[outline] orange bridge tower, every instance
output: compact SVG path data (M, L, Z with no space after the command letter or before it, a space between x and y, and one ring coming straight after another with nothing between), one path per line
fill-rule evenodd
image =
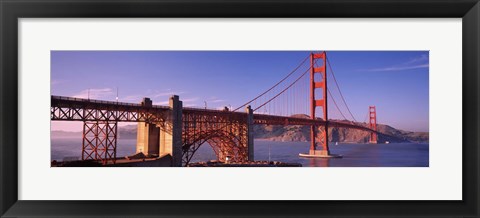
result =
M375 144L377 143L377 122L376 107L374 106L369 106L369 127L372 131L373 130L370 134L370 143Z
M317 119L315 114L317 107L321 107L323 113L321 118L325 121L325 125L323 130L317 136L317 130L318 126L314 125L311 125L310 134L310 148L308 154L300 154L300 156L305 157L321 157L325 158L334 157L341 157L338 155L334 155L330 154L328 142L328 104L327 97L328 93L327 82L327 56L325 51L320 53L311 53L310 58L310 118L314 120ZM320 96L316 96L315 89L322 89ZM317 139L319 139L319 145L321 146L317 146Z

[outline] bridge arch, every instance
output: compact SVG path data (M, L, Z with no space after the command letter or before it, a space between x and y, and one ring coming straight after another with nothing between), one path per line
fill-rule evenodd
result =
M237 134L233 131L221 129L212 129L214 130L203 131L194 133L195 136L191 136L192 138L183 144L182 148L183 150L183 164L188 165L191 161L193 157L200 147L206 143L208 143L213 150L217 158L217 160L224 161L228 155L232 161L240 162L247 161L246 157L248 157L248 149L246 143L246 136L243 134Z

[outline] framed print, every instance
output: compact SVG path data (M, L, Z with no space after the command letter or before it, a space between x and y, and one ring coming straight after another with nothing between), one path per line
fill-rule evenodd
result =
M479 3L475 1L293 1L244 2L228 1L49 1L2 1L1 76L1 151L1 217L54 216L124 216L128 217L159 216L248 216L319 216L445 216L478 217L478 77Z

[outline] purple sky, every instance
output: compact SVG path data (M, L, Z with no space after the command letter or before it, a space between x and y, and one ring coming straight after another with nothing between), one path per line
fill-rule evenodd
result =
M226 106L237 107L251 99L280 80L299 64L310 52L306 51L269 51L263 52L223 51L51 51L51 95L56 95L86 98L108 100L114 101L119 90L119 101L139 103L142 97L150 97L157 104L166 104L170 95L175 94L179 95L185 106L203 107L206 101L209 108L220 108ZM343 94L354 117L359 121L363 121L369 105L377 105L378 123L387 124L399 129L414 131L429 131L429 125L429 68L428 51L329 51L328 56ZM82 122L52 122L52 130L81 131ZM329 108L330 118L342 118L331 104ZM329 80L329 86L338 104L342 102L338 94ZM339 105L344 114L348 114L344 105Z

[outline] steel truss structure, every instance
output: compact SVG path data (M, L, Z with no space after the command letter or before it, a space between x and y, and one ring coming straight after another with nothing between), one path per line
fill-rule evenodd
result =
M124 103L105 101L93 100L56 96L51 96L51 120L78 121L104 121L127 122L143 122L156 123L161 122L165 119L165 114L169 109L169 107L161 106L146 107L139 104Z
M243 113L224 111L220 114L219 111L186 110L189 112L183 114L183 126L182 130L183 150L183 156L182 160L184 165L188 165L197 150L206 142L211 146L217 156L217 160L226 160L227 156L231 161L240 162L246 162L248 159L248 136L247 123L248 115Z
M51 121L80 121L84 122L82 149L82 160L97 160L105 163L116 158L116 147L118 122L144 122L156 125L171 133L172 129L168 124L168 115L172 110L166 106L152 106L148 107L141 104L135 104L93 100L55 96L51 96ZM248 114L243 112L234 112L226 110L215 110L184 107L182 111L182 164L188 164L200 146L206 143L210 144L216 155L218 160L225 160L228 156L232 161L239 162L248 161ZM289 117L261 114L253 114L253 125L301 125L339 127L359 129L377 133L376 130L350 122L328 121L317 119ZM319 135L325 135L322 130Z
M104 164L106 164L110 161L115 164L116 160L117 134L118 122L100 121L84 121L83 133L82 154L82 160L95 160L100 161Z
M51 96L51 121L83 121L82 150L81 160L94 160L99 161L106 165L109 161L115 164L116 158L117 136L118 122L138 122L161 123L165 120L166 114L170 108L161 106L147 107L140 104L135 104L114 102L75 98L56 96Z

